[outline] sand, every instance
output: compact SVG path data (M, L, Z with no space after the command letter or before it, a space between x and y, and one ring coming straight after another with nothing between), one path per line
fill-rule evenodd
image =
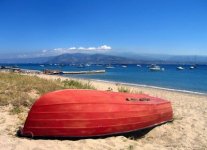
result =
M151 130L143 136L136 138L132 137L132 138L121 136L116 136L98 139L65 140L46 140L40 139L36 140L32 139L22 138L15 136L17 130L20 125L22 125L27 114L28 109L23 113L19 115L11 115L9 112L9 106L5 107L0 107L0 149L7 150L7 149L18 150L22 150L26 149L31 150L66 149L77 150L100 150L107 149L105 150L116 149L116 150L123 149L144 149L142 150L161 149L193 149L202 150L207 149L207 96L205 95L192 94L173 91L169 91L161 89L157 89L144 87L137 87L127 86L133 91L140 92L148 94L169 100L172 104L174 113L174 121L169 123L164 124L156 127ZM107 90L111 88L116 92L119 85L121 84L117 83L108 83L99 81L87 80L80 80L83 82L89 82L93 85L100 90ZM44 78L50 79L50 80L59 78L64 79L66 78L58 76L42 75L38 75L39 77Z

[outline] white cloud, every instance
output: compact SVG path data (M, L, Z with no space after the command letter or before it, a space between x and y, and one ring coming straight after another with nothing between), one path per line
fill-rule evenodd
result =
M103 45L96 47L81 47L83 46L77 47L61 48L57 48L50 50L42 50L42 53L40 55L44 56L57 55L67 53L83 53L81 52L85 53L83 52L87 53L100 52L104 52L108 51L112 49L111 46Z
M111 50L112 48L111 47L106 45L101 45L103 46L98 47L98 49L103 50Z
M78 50L85 50L87 49L83 47L79 47L79 48L76 49Z
M72 47L68 49L73 50L78 49L75 47Z
M66 53L98 53L96 52L100 53L104 53L109 51L112 50L111 46L105 45L100 45L102 46L94 47L93 46L87 47L81 47L83 46L76 47L62 48L46 49L40 50L42 51L28 53L18 54L14 57L21 58L27 58L38 57L42 57L55 56L60 55Z
M43 53L45 53L49 50L42 50Z

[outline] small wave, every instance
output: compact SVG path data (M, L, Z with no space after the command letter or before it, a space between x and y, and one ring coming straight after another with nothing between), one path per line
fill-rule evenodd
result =
M171 88L167 88L156 86L147 85L141 84L128 83L124 82L118 82L105 80L95 79L90 79L88 80L94 81L98 81L108 83L110 83L124 85L128 86L141 87L151 88L163 90L170 91L172 91L184 93L194 94L203 95L207 95L207 93L198 92L186 90L175 89Z

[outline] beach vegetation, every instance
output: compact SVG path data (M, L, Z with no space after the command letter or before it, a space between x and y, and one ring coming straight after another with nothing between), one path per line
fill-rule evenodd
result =
M91 83L90 82L84 83L83 83L79 81L73 80L69 80L67 79L63 81L62 82L64 86L64 88L77 89L95 89L95 87L91 85Z
M122 86L119 86L117 90L118 90L118 92L128 93L132 93L131 92L130 88Z
M58 79L59 80L49 80L45 79L35 76L24 75L12 73L0 73L0 85L1 83L0 90L0 106L12 105L11 110L12 114L14 114L22 112L23 108L30 108L34 101L43 94L49 92L64 89L95 89L90 83L90 82L86 83L83 83L79 81L71 80L66 80L62 81Z
M14 107L10 110L10 114L15 115L13 114L18 114L22 112L23 112L24 109L20 106L21 107Z
M118 89L118 92L130 93L135 94L144 94L143 91L134 90L127 87L122 86L118 86L117 91Z
M132 91L132 93L137 94L144 94L143 91L138 91L134 90L136 91Z

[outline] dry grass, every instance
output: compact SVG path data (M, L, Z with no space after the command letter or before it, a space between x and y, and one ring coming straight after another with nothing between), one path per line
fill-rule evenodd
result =
M118 92L128 93L137 94L145 94L141 91L138 91L130 88L128 87L122 86L118 86L118 90L117 88Z
M89 83L91 82L86 83L82 83L79 81L73 80L69 80L67 79L63 81L62 82L65 88L76 89L94 89L96 88Z
M119 86L118 88L118 92L131 93L131 92L130 88L125 87L123 86Z
M70 80L60 81L62 80L57 80L53 81L40 78L36 76L29 76L12 73L0 73L0 106L11 105L14 107L11 111L13 114L18 113L22 111L22 108L26 107L29 108L38 97L43 94L48 92L57 90L70 88L75 89L95 89L94 87L90 85L90 83L85 84L78 81Z

